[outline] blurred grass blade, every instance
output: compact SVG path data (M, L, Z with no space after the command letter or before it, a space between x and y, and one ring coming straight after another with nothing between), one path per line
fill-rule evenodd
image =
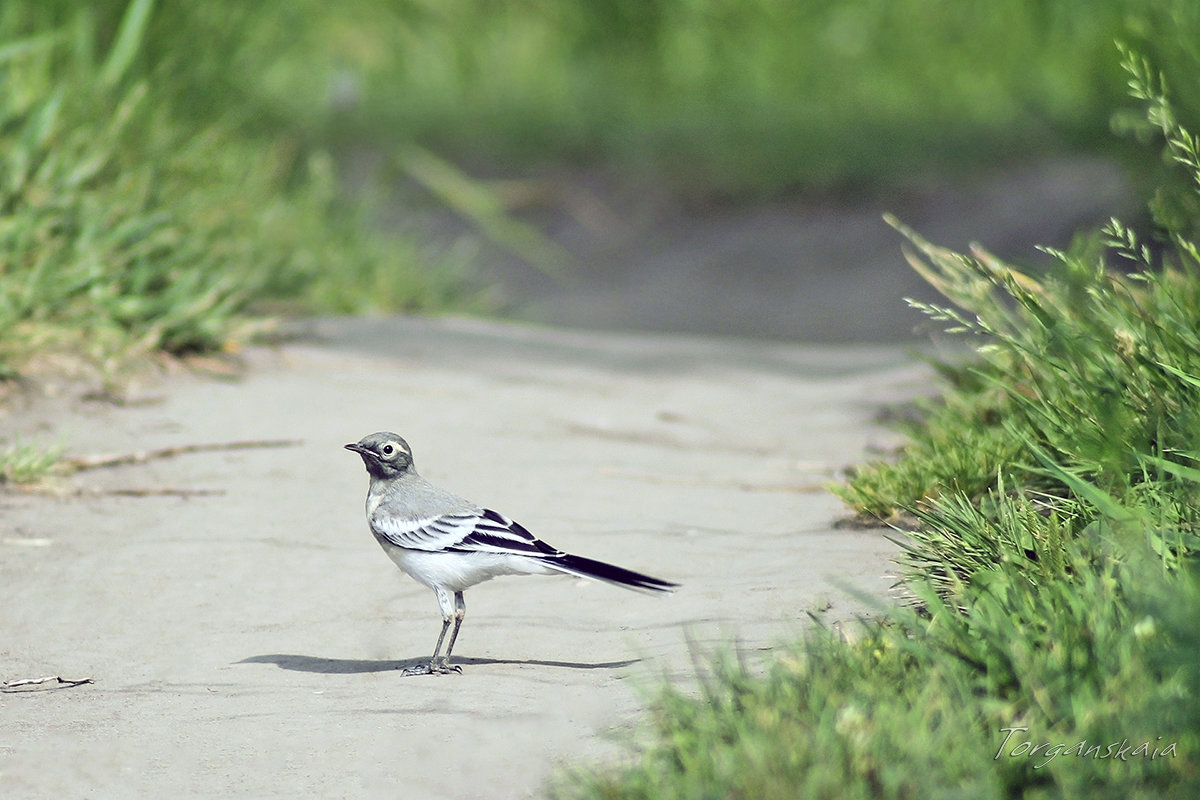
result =
M1154 466L1172 474L1179 478L1193 482L1200 483L1200 469L1180 464L1163 458L1148 455L1141 458L1147 464Z
M408 176L423 186L448 207L475 223L490 239L553 278L562 279L567 277L570 257L561 247L531 226L509 215L500 200L480 182L472 179L451 164L423 148L406 143L396 150L397 166Z
M38 35L0 45L0 65L38 51L51 48L63 40L64 36L63 32L52 32L45 34Z
M1192 386L1200 389L1200 379L1175 367L1161 361L1157 361L1158 366Z
M1105 516L1116 522L1131 522L1135 518L1131 511L1103 490L1056 462L1053 457L1040 447L1029 440L1025 445L1044 467L1040 470L1034 469L1032 471L1053 477L1067 486L1073 494L1091 504Z
M60 444L27 443L15 438L0 452L0 484L30 485L48 476L62 458L65 448Z
M131 0L125 11L110 51L102 67L100 75L101 82L109 87L115 85L125 76L139 51L154 5L154 0Z

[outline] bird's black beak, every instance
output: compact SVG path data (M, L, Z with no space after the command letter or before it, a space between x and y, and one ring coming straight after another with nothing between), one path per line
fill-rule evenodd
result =
M372 463L378 464L381 463L381 457L374 451L357 443L352 443L343 446L348 450L355 452L359 455L368 466Z

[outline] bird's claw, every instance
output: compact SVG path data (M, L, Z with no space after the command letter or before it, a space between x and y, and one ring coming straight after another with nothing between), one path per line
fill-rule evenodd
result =
M452 673L461 674L463 669L458 665L452 665L445 662L435 662L431 661L426 663L404 669L401 675L406 676L444 674L448 674Z

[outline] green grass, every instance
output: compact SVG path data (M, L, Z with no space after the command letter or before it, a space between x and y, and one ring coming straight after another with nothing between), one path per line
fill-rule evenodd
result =
M951 330L982 339L979 362L963 368L944 368L953 380L951 394L929 406L924 423L913 429L909 455L897 465L877 464L861 469L841 495L854 506L875 515L896 507L917 507L958 491L974 498L1000 483L1031 488L1052 488L1056 481L1043 475L1045 458L1076 470L1108 491L1120 494L1147 480L1148 457L1195 463L1190 453L1200 441L1200 384L1188 376L1200 375L1200 254L1189 238L1193 223L1159 217L1170 239L1168 252L1159 252L1115 219L1101 231L1101 240L1122 263L1123 272L1108 268L1094 247L1083 247L1076 253L1055 253L1056 267L1037 280L979 250L966 257L930 244L896 221L891 222L911 241L910 262L957 307L916 304L933 317L951 323ZM1193 199L1200 196L1200 156L1195 138L1174 122L1164 96L1144 64L1132 58L1128 62L1152 120L1166 125L1171 156L1190 176Z
M1077 577L1034 586L1017 567L998 565L944 598L929 591L927 613L894 612L889 623L870 623L851 644L823 630L773 657L763 673L719 657L699 693L667 687L655 700L644 744L622 768L562 775L551 794L560 798L757 798L1009 798L1013 797L1180 798L1195 796L1200 738L1195 619L1200 610L1200 575L1176 576L1167 583L1152 553L1128 542L1122 557L1098 561L1085 542L1073 562ZM1131 742L1124 760L1063 754L1081 741L1102 751L1123 740ZM1059 744L1056 758L1022 756L1021 742ZM1145 742L1161 751L1174 742L1174 757L1128 757L1128 752ZM1006 743L1004 728L1025 728Z
M14 438L0 450L0 487L6 484L25 485L34 484L48 477L53 471L62 457L63 449L60 445L24 442L18 438Z
M561 783L557 796L624 798L817 798L1185 797L1196 788L1197 760L1195 634L1188 616L1200 611L1195 579L1172 586L1171 606L1142 587L1162 584L1161 572L1147 555L1135 570L1081 558L1079 579L1034 588L1017 569L998 567L944 601L930 592L928 615L894 613L892 623L872 623L851 644L823 631L773 658L765 675L720 658L700 694L667 688L654 704L649 743L626 769L570 777ZM1012 756L1019 742L1106 745L1123 740L1177 745L1175 758L1089 759L1064 755L1049 761ZM1000 756L1007 727L1023 727Z
M1200 256L1194 239L1196 217L1160 211L1188 207L1179 196L1158 208L1166 246L1146 249L1125 227L1113 221L1100 236L1126 264L1116 272L1095 245L1056 255L1057 266L1036 281L985 253L957 254L932 245L895 222L911 242L913 265L955 304L923 308L977 342L978 358L968 365L941 365L946 381L943 399L930 404L897 460L862 467L840 492L860 513L912 521L903 556L906 583L919 602L866 624L846 641L823 629L756 666L715 655L699 692L667 686L655 697L647 730L622 767L565 774L552 790L557 798L1187 798L1200 791L1200 509L1200 450L1196 412L1200 380ZM1200 199L1200 140L1179 123L1160 78L1142 59L1125 54L1132 93L1167 143L1168 158L1182 171L1192 200Z
M596 4L533 0L502 4L483 0L354 0L333 4L310 0L273 4L160 0L137 63L170 76L176 109L195 118L232 117L240 127L339 147L413 142L488 176L556 164L597 165L668 182L684 192L737 196L910 182L914 174L995 167L1064 152L1141 153L1106 135L1113 109L1123 103L1114 39L1128 40L1178 79L1179 105L1187 118L1200 118L1200 93L1191 77L1200 66L1200 12L1190 0L997 0L984 6L933 0L625 0ZM126 0L101 0L90 5L102 34L113 36ZM67 19L76 5L68 0L46 0L44 14Z
M366 123L392 125L415 139L468 157L477 153L482 132L489 149L519 162L532 153L553 153L563 160L622 164L627 169L660 177L693 191L740 195L904 180L906 174L963 168L1082 146L1106 147L1105 122L1117 96L1117 60L1110 44L1137 18L1157 32L1156 15L1136 2L1045 5L1013 0L981 8L927 0L872 2L761 0L615 3L602 13L593 7L548 3L498 5L459 0L413 20L395 19L408 44L377 69L365 68Z
M123 2L117 26L105 42L91 8L53 16L54 4L5 3L0 14L0 186L0 374L15 375L29 359L53 349L71 350L101 364L155 350L179 354L232 347L259 327L263 308L334 312L439 308L465 300L459 275L438 268L409 241L378 233L367 224L365 212L342 198L329 155L282 138L256 137L234 121L238 107L200 119L181 116L172 101L178 89L164 69L151 69L143 63L143 46L157 10L150 0Z
M501 164L585 163L612 166L698 192L739 195L905 181L911 174L990 166L1071 150L1113 151L1116 141L1106 135L1110 114L1123 100L1113 39L1128 39L1177 76L1189 116L1200 116L1200 96L1189 77L1200 64L1192 43L1200 36L1200 15L1188 0L1100 0L1050 3L998 0L984 7L933 0L685 0L577 4L539 0L517 3L453 0L397 4L362 0L332 6L308 0L269 10L236 9L231 23L215 11L176 3L162 21L226 44L222 56L258 78L238 88L265 117L292 120L330 140L411 140L494 173ZM221 33L231 26L247 32L235 40Z

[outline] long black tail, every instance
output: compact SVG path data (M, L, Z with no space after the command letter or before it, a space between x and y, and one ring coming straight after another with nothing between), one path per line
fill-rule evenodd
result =
M679 585L607 563L588 558L567 554L559 556L547 557L541 560L545 565L565 573L603 581L630 589L654 592L673 592Z

